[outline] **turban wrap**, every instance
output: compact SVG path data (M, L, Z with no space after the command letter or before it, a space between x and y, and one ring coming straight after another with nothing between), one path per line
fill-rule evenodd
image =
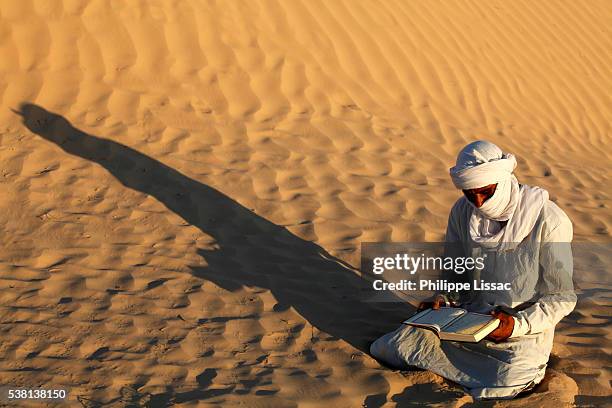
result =
M468 200L473 209L469 224L470 234L473 241L487 247L497 247L503 240L503 245L507 248L513 248L528 235L533 228L545 203L548 199L548 192L538 187L520 186L513 172L517 165L515 156L509 153L505 153L496 145L487 141L475 141L464 147L458 155L455 166L450 169L450 176L455 186L459 189L465 190L483 187L492 184L496 184L495 192L478 208ZM505 230L498 221L508 221Z
M477 141L469 144L461 150L458 156L456 164L450 171L451 178L456 187L460 189L473 189L500 182L509 179L517 165L515 156L509 153L503 153L500 148L492 143L485 141Z

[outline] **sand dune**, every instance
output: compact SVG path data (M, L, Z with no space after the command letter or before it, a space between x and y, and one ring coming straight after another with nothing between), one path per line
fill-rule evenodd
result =
M610 275L607 267L610 251L611 100L612 8L610 2L487 2L221 1L5 1L0 2L0 223L0 251L0 383L31 387L48 384L68 389L75 406L162 406L169 404L227 406L464 406L473 400L458 388L429 373L402 373L383 368L366 354L368 343L411 311L404 305L363 303L359 296L359 244L370 241L441 240L450 206L458 196L447 174L459 148L475 138L485 138L516 154L520 181L545 187L574 222L575 240L582 243L575 262L579 305L558 327L548 379L533 395L498 406L592 405L610 402Z

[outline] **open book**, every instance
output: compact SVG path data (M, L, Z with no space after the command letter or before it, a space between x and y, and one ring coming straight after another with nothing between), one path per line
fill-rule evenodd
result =
M439 310L427 309L416 314L403 322L404 324L431 329L443 340L459 341L466 342L478 342L498 327L500 320L490 315L469 312L461 308L441 307Z

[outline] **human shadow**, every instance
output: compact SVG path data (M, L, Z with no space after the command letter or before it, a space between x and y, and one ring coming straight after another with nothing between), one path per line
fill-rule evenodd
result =
M205 259L207 266L190 266L195 276L211 281L227 290L233 291L245 286L269 289L278 303L274 310L282 310L291 307L319 330L347 342L363 352L368 352L369 343L379 335L393 328L414 309L408 304L366 302L363 295L371 286L347 264L332 256L315 243L299 238L284 228L264 219L217 190L189 177L166 165L121 143L91 135L76 128L65 118L34 104L24 103L16 113L21 116L24 124L30 131L57 145L66 152L101 165L125 186L154 197L187 222L215 239L219 248L215 250L198 249L199 254Z

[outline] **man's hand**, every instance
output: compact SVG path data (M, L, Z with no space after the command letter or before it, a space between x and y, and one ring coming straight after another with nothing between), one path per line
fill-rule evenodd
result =
M500 320L500 325L492 332L487 336L487 338L497 343L502 342L508 339L512 334L514 327L514 318L510 315L504 312L500 311L492 311L491 314Z
M433 299L426 301L421 302L418 307L419 311L430 308L437 310L441 307L446 305L448 303L447 302L446 298L442 295L436 295Z

